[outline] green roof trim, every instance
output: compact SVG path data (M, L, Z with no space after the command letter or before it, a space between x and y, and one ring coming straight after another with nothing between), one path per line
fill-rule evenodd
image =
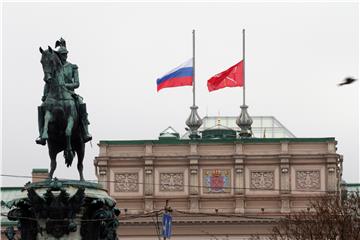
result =
M308 143L327 142L332 142L336 141L334 137L328 137L326 138L255 138L233 139L198 139L194 140L182 139L170 139L148 140L100 140L99 144L102 145L102 144L107 145L105 144L112 145L131 145L152 144L179 144L202 143L212 143L216 144L221 143L269 143L294 142L299 143L304 142Z
M22 190L23 187L0 187L1 191L5 191L18 190Z
M34 168L33 170L32 168L32 173L47 173L50 171L46 168Z
M360 187L360 183L342 183L341 185L349 187Z

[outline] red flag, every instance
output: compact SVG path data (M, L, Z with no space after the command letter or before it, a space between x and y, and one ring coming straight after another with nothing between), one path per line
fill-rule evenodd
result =
M207 84L209 92L223 88L228 87L239 87L243 86L244 82L243 75L243 61L240 61L240 62L236 64L228 69L216 75L209 79Z

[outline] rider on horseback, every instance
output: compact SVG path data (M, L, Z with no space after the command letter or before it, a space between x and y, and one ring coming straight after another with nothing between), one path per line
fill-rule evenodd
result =
M80 116L82 129L82 135L84 143L90 141L92 137L89 132L88 129L89 122L87 117L88 115L86 109L86 104L82 102L82 97L74 92L75 89L79 87L79 79L78 68L76 64L73 64L67 61L67 57L68 51L66 48L66 41L62 38L56 42L55 47L59 47L57 52L60 58L63 65L63 70L65 81L65 86L68 90L72 92L72 95L75 101L76 107ZM47 140L40 137L42 136L44 121L44 102L38 109L38 115L39 131L40 135L36 140L37 144L45 145ZM43 103L46 99L48 94L49 88L49 84L45 83L43 96L42 99Z

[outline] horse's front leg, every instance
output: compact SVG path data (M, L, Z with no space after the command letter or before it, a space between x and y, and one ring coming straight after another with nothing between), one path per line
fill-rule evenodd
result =
M78 158L78 162L77 166L80 178L80 181L84 181L83 170L83 162L85 151L85 144L83 143L81 143L79 147L77 147L76 153Z
M69 117L67 121L67 126L65 131L66 141L66 148L64 152L66 163L67 167L71 166L73 158L74 158L74 152L73 154L71 143L72 131L74 124L74 119L71 117Z
M47 110L44 117L44 123L43 132L41 138L45 140L49 139L48 138L48 126L50 121L52 117L52 116L51 112Z
M48 144L49 154L51 160L51 164L50 165L51 169L49 173L49 179L52 179L53 177L53 175L57 165L56 158L58 152L55 147L50 144Z

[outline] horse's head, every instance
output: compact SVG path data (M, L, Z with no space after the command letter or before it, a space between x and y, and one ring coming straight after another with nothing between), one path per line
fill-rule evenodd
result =
M51 82L51 80L56 79L57 72L61 69L62 64L60 59L57 53L50 47L49 45L47 50L43 50L41 47L39 48L41 55L42 53L41 61L40 61L42 65L44 74L44 80L47 82Z

